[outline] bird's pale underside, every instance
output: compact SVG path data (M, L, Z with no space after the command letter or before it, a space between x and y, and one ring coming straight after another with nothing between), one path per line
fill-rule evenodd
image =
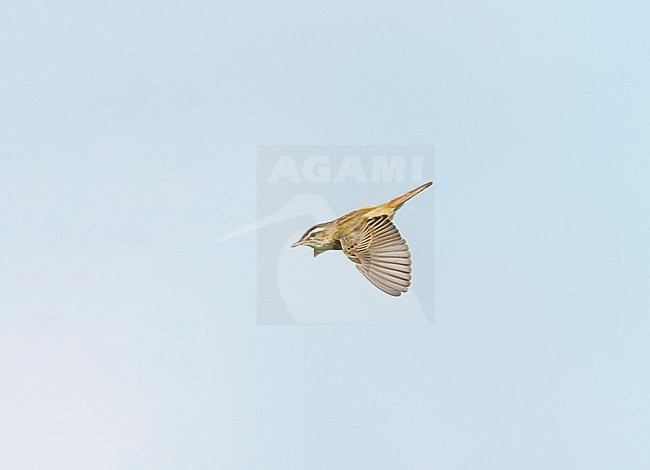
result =
M342 250L358 269L372 284L389 295L398 296L407 292L411 284L411 255L407 244L391 220L396 212L406 201L434 183L428 182L384 204L377 206L367 206L347 214L333 221L314 225L292 247L304 245L314 248L314 256L328 250Z

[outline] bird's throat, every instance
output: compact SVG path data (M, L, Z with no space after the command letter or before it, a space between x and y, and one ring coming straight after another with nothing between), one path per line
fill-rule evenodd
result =
M328 243L328 244L316 247L313 247L314 251L314 257L318 256L320 254L330 250L340 250L342 249L341 244L339 240L335 240L331 243Z

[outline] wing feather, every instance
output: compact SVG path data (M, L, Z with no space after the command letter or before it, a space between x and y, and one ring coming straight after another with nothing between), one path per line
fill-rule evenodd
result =
M348 258L354 262L357 268L371 283L384 292L393 296L399 296L408 291L411 281L411 257L408 246L395 226L387 216L379 216L369 220L359 236L355 237L342 237L341 244L344 252Z

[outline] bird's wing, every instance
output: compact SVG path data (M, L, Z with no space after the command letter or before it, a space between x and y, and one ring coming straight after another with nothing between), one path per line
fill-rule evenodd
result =
M411 257L408 246L393 223L385 215L369 219L359 235L342 237L341 242L342 249L348 258L354 262L358 270L375 286L389 295L398 296L408 291L411 279Z

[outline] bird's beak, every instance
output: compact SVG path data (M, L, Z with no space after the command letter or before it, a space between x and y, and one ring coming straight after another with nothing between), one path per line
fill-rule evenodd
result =
M304 243L303 240L300 240L296 242L290 247L292 248L302 245Z

